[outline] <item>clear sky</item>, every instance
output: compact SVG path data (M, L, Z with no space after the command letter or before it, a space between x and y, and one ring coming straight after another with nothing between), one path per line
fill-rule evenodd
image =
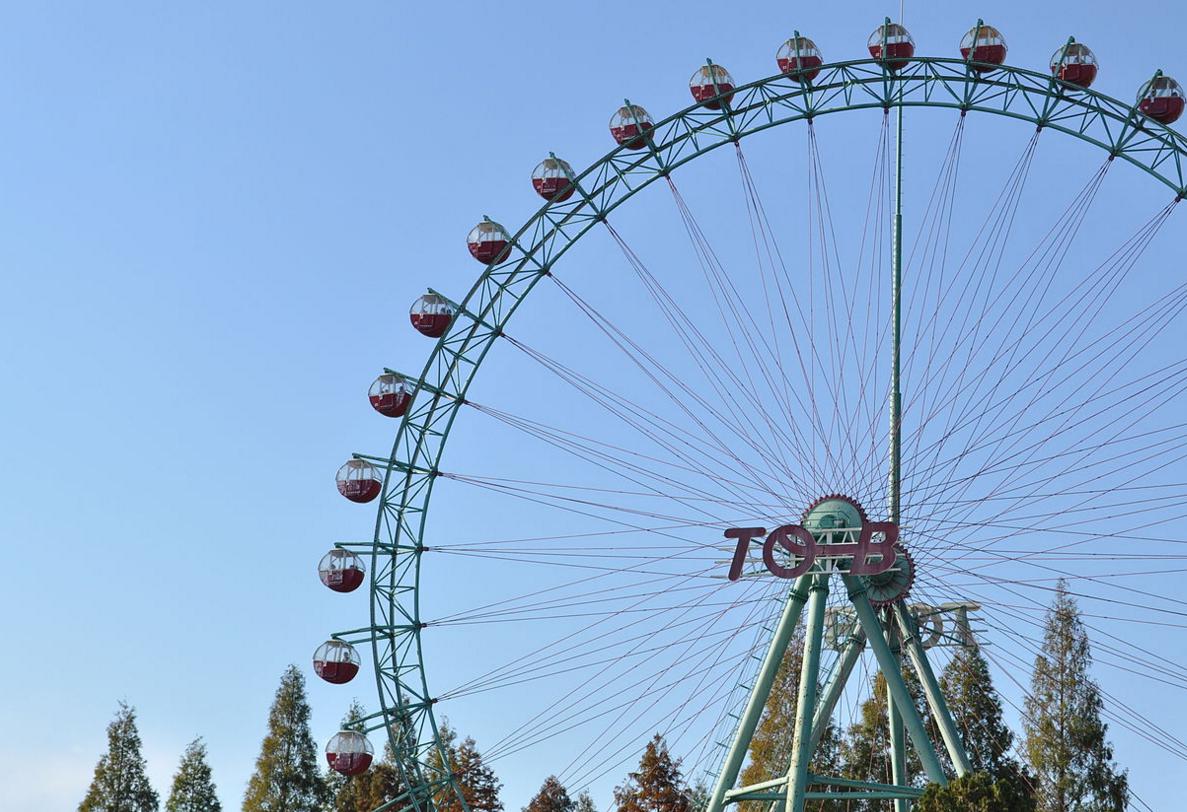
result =
M0 810L68 810L80 802L119 699L137 706L151 777L163 796L185 743L205 736L223 803L237 809L263 734L268 704L286 663L307 669L318 743L329 737L352 694L374 707L371 671L347 689L318 684L308 658L328 632L365 623L365 598L332 596L318 584L313 567L332 541L368 536L373 514L336 496L332 474L351 451L385 452L394 426L370 414L362 395L380 366L419 370L431 344L408 327L407 306L427 285L460 297L480 271L464 250L464 235L483 213L514 227L539 207L527 175L550 149L582 167L610 148L605 120L626 95L659 116L687 105L686 77L709 55L744 82L773 73L773 52L795 27L816 39L828 59L861 58L868 33L898 3L672 3L129 2L4 3L0 35L0 365L6 384L0 404L0 542L13 569L0 594L6 665L0 674ZM1103 64L1098 90L1126 100L1156 67L1187 77L1187 13L1180 5L1002 1L991 5L908 1L905 18L923 54L952 55L962 33L981 15L1006 32L1011 63L1040 69L1069 33L1092 46ZM1118 755L1154 809L1174 808L1165 770L1176 768L1135 737L1117 731ZM868 152L859 166L837 158L829 183L863 193L869 182ZM1165 202L1165 191L1123 166L1144 215ZM508 810L518 809L536 777L510 765ZM1161 721L1180 733L1187 725L1177 689ZM1041 157L1056 171L1075 162L1053 151ZM1004 163L982 176L1000 187ZM986 162L1000 153L982 141Z

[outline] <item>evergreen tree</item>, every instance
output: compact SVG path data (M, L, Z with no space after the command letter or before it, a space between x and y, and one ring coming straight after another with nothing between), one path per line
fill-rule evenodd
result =
M1092 661L1089 641L1075 601L1068 593L1066 582L1060 580L1053 606L1047 612L1043 650L1036 656L1031 692L1026 701L1025 750L1034 777L1039 812L1108 812L1125 809L1128 793L1127 775L1114 764L1112 748L1106 740L1107 726L1101 719L1102 701L1099 688L1089 673Z
M894 783L890 754L887 682L880 670L872 681L871 695L861 706L859 719L850 726L847 737L839 746L842 775L847 778L882 783ZM910 666L903 668L902 676L933 747L938 745L937 753L943 769L948 760L937 727L932 719L918 677ZM921 787L928 780L909 734L905 734L907 783ZM867 812L889 808L881 801L853 801L843 807L851 812Z
M524 809L524 812L574 812L576 806L556 776L552 775L547 778L539 791Z
M993 685L987 662L977 647L960 648L945 668L940 680L941 688L963 742L972 770L987 773L992 780L1008 782L1015 794L1033 797L1032 783L1022 767L1010 754L1014 741L1014 734L1004 722L1002 704Z
M879 672L873 680L871 696L861 704L858 718L850 727L841 747L842 773L845 778L882 783L891 783L892 776L889 758L888 710L885 679ZM880 802L867 800L855 800L848 807L855 812L867 812L884 808Z
M141 754L141 740L137 731L135 709L120 701L116 716L107 728L108 749L96 765L91 784L78 812L158 812L159 800L145 773L145 760Z
M974 772L950 782L945 788L937 784L929 785L915 807L916 812L1035 812L1034 800L1028 793L1020 791L1018 786L1006 780L995 780L986 772Z
M592 797L588 791L582 791L579 795L576 802L575 812L598 812L597 807Z
M330 793L319 770L317 749L309 729L310 709L305 693L305 679L295 666L290 665L283 675L269 714L267 734L263 740L255 771L249 781L243 804L243 812L319 812L328 801Z
M504 806L499 798L499 791L502 787L492 769L484 763L473 738L468 737L458 745L456 733L445 719L438 731L442 747L448 760L447 764L441 764L441 755L434 749L430 756L430 766L439 774L452 774L471 812L502 812ZM463 808L452 787L445 786L434 795L436 809L440 812L463 812Z
M1004 722L1002 704L993 685L987 662L978 648L959 648L942 673L940 685L957 728L961 733L966 753L974 772L984 772L995 778L1016 770L1017 764L1009 755L1015 738Z
M191 742L184 751L178 770L173 779L170 795L165 805L166 812L221 812L221 804L218 799L212 777L211 769L206 760L206 747L199 737Z
M618 812L692 812L692 802L679 770L680 762L672 758L661 734L656 734L646 747L637 771L630 773L625 785L614 789L614 800Z
M689 791L689 796L691 807L691 812L700 812L706 808L710 799L711 791L709 787L703 780L699 780Z
M345 776L331 770L327 779L328 790L331 798L330 808L335 812L369 812L400 795L402 784L389 743L385 743L384 758L373 763L367 771L355 776ZM362 720L366 714L365 708L355 699L351 704L341 723L341 730L363 730Z

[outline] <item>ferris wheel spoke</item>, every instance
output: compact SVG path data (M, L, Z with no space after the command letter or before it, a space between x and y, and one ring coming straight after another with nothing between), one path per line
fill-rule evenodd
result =
M679 660L675 658L641 677L634 673L647 666L654 666L656 658L634 662L616 671L612 665L624 665L622 661L606 666L541 710L490 748L491 758L505 756L539 743L539 736L546 735L550 738L577 725L621 711L647 694L670 688L680 680L656 688L656 682L665 678ZM649 689L632 699L607 708L601 707L601 692L611 692L610 701L622 693L614 688L631 674L631 684L636 686L650 679ZM695 631L671 643L673 647L694 645L698 639ZM729 613L729 606L714 615L719 618ZM670 620L656 632L663 632L675 620ZM564 707L559 714L553 712L559 707ZM705 646L711 651L719 647ZM760 605L756 604L752 611L757 611Z
M1065 477L1078 476L1077 482L1063 482L1071 491L1100 481L1111 473L1124 471L1126 478L1114 484L1118 487L1125 487L1150 476L1183 456L1167 458L1165 441L1126 449L1110 458L1089 459L1089 455L1115 442L1126 442L1137 438L1123 435L1163 404L1156 402L1137 418L1131 419L1109 437L1098 443L1077 445L1067 452L1072 459L1064 462L1063 467L1029 482L1018 482L1019 475L1031 470L1040 471L1042 463L1050 461L1034 456L1051 438L1045 438L1035 445L1022 460L1001 468L996 483L987 495L992 498L1013 491L1021 491L1024 499L1035 499L1040 492L1051 487ZM966 501L960 508L942 509L932 514L934 519L968 517L976 506ZM978 476L985 474L984 469L956 483L955 496L962 499ZM1081 507L1099 499L1108 489L1103 489L1082 499L1076 506ZM1123 417L1128 419L1133 411L1122 415L1109 414L1106 408L1102 412L1115 422ZM1145 405L1138 395L1129 394L1121 402L1138 399L1138 408ZM1186 378L1184 385L1163 398L1163 402L1171 399L1187 386ZM1159 463L1155 468L1141 469L1140 463L1147 461ZM1111 468L1103 473L1097 471L1106 463L1112 463ZM1052 460L1062 458L1062 452L1050 456ZM1145 454L1145 458L1134 458L1139 454ZM999 514L1010 508L1001 508Z
M1011 422L1015 423L1043 398L1071 380L1085 381L1093 377L1085 372L1115 347L1109 340L1119 336L1124 339L1117 352L1124 352L1126 340L1132 345L1145 333L1131 328L1165 312L1159 304L1151 305L1113 328L1098 343L1083 341L1083 328L1075 342L1065 344L1062 357L1052 363L1047 356L1051 350L1042 344L1049 339L1057 340L1063 336L1059 331L1065 322L1077 315L1082 323L1091 323L1115 286L1139 258L1169 212L1164 209L1091 274L1052 308L1033 327L1050 320L1045 335L1018 355L1019 359L1030 358L1032 367L1025 380L1002 399L991 401L980 411L956 426L951 426L928 448L937 469L944 470L945 464L934 459L939 450L956 432L968 429L971 419L980 419L989 412L999 417L983 427L981 437L995 431L1012 437L1008 430ZM1070 365L1076 359L1080 365L1059 379L1052 374ZM1005 408L1027 393L1030 398L1012 413ZM997 377L1004 378L1015 371L1016 367L1001 371ZM1079 291L1080 300L1072 304L1070 297ZM998 358L981 375L987 376ZM948 400L953 404L958 395L954 393ZM918 464L920 459L917 454L910 464ZM1060 314L1053 321L1048 317L1054 313Z
M1055 439L1087 425L1093 420L1107 418L1111 421L1128 417L1141 406L1140 395L1163 389L1155 406L1148 408L1144 416L1152 415L1157 408L1175 397L1181 389L1167 388L1157 378L1157 371L1120 384L1113 384L1114 376L1149 342L1144 339L1139 343L1132 341L1114 354L1110 370L1096 370L1094 376L1099 382L1093 394L1073 399L1073 394L1068 394L1048 408L1047 413L1019 428L1016 420L1012 431L1004 433L999 439L974 448L970 447L944 464L950 472L975 449L991 448L989 459L981 464L980 470L961 478L950 477L911 499L933 500L942 493L950 493L958 498L963 497L974 482L994 465L1012 458L1011 466L1002 466L1002 470L1017 470L1025 467L1038 468L1034 455ZM1155 334L1166 326L1187 304L1187 294L1165 310L1164 320L1150 331ZM1050 422L1060 422L1058 426L1027 445L1019 446L1023 439L1031 439L1036 429ZM1100 399L1116 395L1114 400L1086 416L1080 413ZM1172 381L1186 368L1176 363ZM1112 411L1128 405L1130 412L1116 415ZM1079 376L1071 373L1064 380L1073 380ZM1011 452L1009 457L1002 457L1003 452ZM1136 317L1131 322L1145 321Z
M930 392L958 391L968 373L966 364L957 362L958 357L967 357L975 350L985 316L984 308L993 285L1023 194L1037 147L1039 132L1030 139L974 238L946 287L937 291L936 317L940 317L938 334L930 346L934 349L943 346L948 348L947 355L942 358L929 354L918 388L920 423L924 426L940 414L928 398ZM974 315L978 300L982 306L981 315ZM957 369L954 380L951 376L953 367Z
M1164 685L1187 690L1187 670L1177 663L1169 663L1164 659L1123 639L1110 636L1121 641L1122 648L1098 641L1094 643L1094 650L1098 652L1094 659L1113 668L1137 676L1141 676ZM1027 608L1017 607L1009 608L985 595L975 595L984 602L981 611L990 618L999 618L1001 626L993 625L999 631L1008 631L1015 639L1026 642L1036 653L1042 650L1041 633L1045 626L1045 615L1049 608L1035 603ZM1032 638L1020 630L1027 627L1033 628L1037 636ZM1086 622L1085 626L1096 634L1103 631L1092 624ZM1001 587L1007 592L1021 598L1027 599L1007 587ZM1099 652L1104 652L1107 656L1100 656Z
M612 721L585 750L577 755L563 770L564 774L576 770L585 771L618 764L628 748L632 750L637 746L638 731L632 733L628 728L632 718L639 713L634 703L627 708L631 711ZM662 732L668 732L671 721L686 709L693 696L697 696L708 678L722 669L726 647L718 645L703 648L705 656L686 671L686 676L678 683L672 685L673 689L685 681L699 676L691 688L684 691L685 699L671 712L655 720ZM607 747L612 746L613 741L625 736L628 740L619 750L604 758L600 764L593 763L598 751L590 752L594 744L608 736ZM690 645L677 656L677 661L682 662L692 658L691 648L694 641L690 640ZM671 688L655 699L643 712L653 708L671 693ZM709 628L717 624L726 616L723 612L713 620ZM724 663L724 669L732 672L734 665L732 659ZM747 619L751 621L758 610L756 606ZM617 725L622 725L617 736L612 732ZM754 653L752 648L746 655ZM767 606L772 605L768 599Z
M1134 727L1128 728L1137 735L1158 737L1164 750L1180 758L1187 758L1187 744L1130 706L1120 702L1111 692L1101 687L1100 692L1107 706L1118 706L1126 713L1121 715L1111 707L1108 708L1108 717L1113 721L1128 717ZM1041 618L1033 618L1013 612L991 612L1002 616L1000 623L994 624L994 630L1013 639L1035 657L1044 654L1042 641L1019 631L1019 623L1042 629L1044 622ZM1174 687L1183 687L1181 683L1172 682L1111 661L1106 658L1093 658L1125 673L1143 677ZM1026 663L1019 658L1017 664L1026 667ZM1007 657L1018 657L1012 653L1006 653ZM1167 743L1175 745L1177 749L1169 747Z
M610 390L584 376L553 361L543 354L513 340L526 353L618 419L622 425L628 426L647 442L656 444L686 464L700 468L710 477L713 469L720 466L720 456L726 456L737 464L735 472L747 478L756 489L775 495L771 485L755 474L730 447L710 432L710 440L661 417L647 409L620 398L612 398L606 394ZM712 448L706 448L707 442L712 442Z
M768 339L759 331L749 329L752 320L746 303L725 269L691 208L670 176L667 182L685 230L720 318L727 342L733 349L738 364L730 364L713 349L713 355L763 419L776 440L784 440L779 448L798 448L802 464L812 462L812 458L804 453L805 441L798 436L799 429L794 418L786 421L797 442L790 442L783 429L772 420L758 393L764 391L779 391L782 386L779 375L770 370L766 359L775 357ZM769 459L770 464L790 467L786 456ZM753 365L765 383L765 387L758 386L750 370ZM809 408L807 415L812 421L817 420ZM741 375L731 372L734 365ZM776 396L775 402L783 405ZM739 344L739 338L746 349Z
M655 305L714 390L720 402L736 422L730 425L736 435L743 425L751 432L767 440L765 462L770 466L788 467L785 450L796 449L803 458L803 444L795 420L787 420L787 430L781 427L771 419L754 386L744 361L738 365L746 379L739 377L698 325L681 307L675 297L661 284L617 230L607 222L606 226ZM731 342L738 348L734 332L740 332L745 340L754 343L742 319L727 327ZM651 358L622 330L613 327L614 332L636 351ZM698 261L706 268L706 255L712 257L711 249L702 248L697 251ZM763 432L752 420L751 413L756 413L766 424L767 431ZM672 381L689 394L689 388L678 378L673 376ZM696 395L699 407L712 409L704 399ZM753 446L762 440L751 437L742 439ZM678 200L680 194L669 177L669 184ZM597 314L607 326L612 326L604 315ZM720 306L721 293L713 290ZM769 382L770 376L764 364L763 370ZM565 289L571 297L575 296L571 290ZM755 354L760 363L763 356ZM686 230L692 230L686 220ZM706 278L711 278L710 272L706 271Z
M1055 276L1083 223L1110 164L1106 161L1058 218L1042 240L994 296L983 308L982 320L991 308L1014 316L1001 331L1002 337L988 362L978 366L974 360L985 354L975 339L970 344L970 351L963 365L968 368L981 367L969 386L957 386L940 408L946 407L948 418L941 435L946 438L954 433L954 425L966 435L966 449L981 437L981 426L989 412L983 408L977 415L970 414L978 405L995 400L1017 358L1025 357L1021 349L1034 326L1036 316L1041 312ZM933 475L944 469L936 459L940 449L937 444L930 460ZM927 415L916 430L921 434L933 417ZM1000 363L1005 367L1000 374L991 374ZM1016 329L1025 316L1026 321L1020 332ZM1008 291L1013 292L1008 301L1002 301ZM982 391L988 382L988 392ZM995 320L999 326L1003 320Z
M755 495L750 489L752 484L734 479L720 470L712 470L704 465L693 466L672 458L664 458L605 442L573 432L522 418L471 402L475 409L586 462L604 472L613 474L637 485L661 493L672 488L679 488L699 497L712 498L712 493L730 493L737 504L744 504L770 494ZM694 481L688 481L688 474L695 474Z

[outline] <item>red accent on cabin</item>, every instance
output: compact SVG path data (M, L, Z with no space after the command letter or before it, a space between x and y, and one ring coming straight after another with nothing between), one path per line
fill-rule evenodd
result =
M341 774L348 776L358 775L367 771L373 760L373 754L364 752L344 753L337 753L327 752L326 756L329 767Z
M342 479L337 482L338 491L346 498L357 503L366 503L371 501L379 495L382 487L381 482L371 479Z
M342 593L349 593L361 586L365 579L365 571L355 567L345 567L347 568L324 570L319 572L319 577L323 584L334 591Z
M690 85L690 91L694 99L709 109L716 110L721 108L722 102L729 104L733 99L734 86L727 82L715 84L710 83L706 84Z
M360 668L359 664L347 661L337 662L322 660L314 660L314 670L319 677L332 684L344 684L352 680L359 672Z
M886 44L885 66L893 72L906 66L915 53L915 47L913 42L892 42ZM868 45L868 49L872 57L879 60L883 59L883 49L881 43Z
M1097 65L1091 64L1072 64L1063 64L1056 73L1057 78L1064 82L1086 88L1093 83L1097 75L1098 69Z
M532 183L535 190L544 199L554 202L562 202L569 199L575 191L568 178L563 177L553 177L533 178Z
M1147 116L1163 124L1168 125L1179 119L1184 110L1185 101L1183 97L1171 96L1160 96L1152 98L1146 97L1139 102L1139 110Z
M452 315L447 313L418 313L414 312L410 314L411 322L415 329L424 335L433 338L439 338L445 334L452 320Z
M611 127L611 133L616 142L628 149L637 150L646 146L645 138L640 137L642 133L650 132L653 128L652 124L643 121L641 128L639 124L631 123L620 126Z
M778 66L782 72L789 75L796 74L792 77L802 82L811 82L819 75L823 60L818 56L792 56L787 58L781 57L777 59Z
M473 257L484 264L489 264L506 258L506 251L508 244L507 240L495 239L468 243L468 249Z
M393 418L402 416L406 411L412 397L406 392L389 392L381 395L370 395L369 400L373 408L382 415Z
M989 64L975 64L969 65L973 70L979 72L987 72L993 70L992 66L1001 65L1005 60L1007 49L1003 43L978 45L972 48L962 47L960 51L963 59L969 59L971 50L971 58L973 63L991 63Z

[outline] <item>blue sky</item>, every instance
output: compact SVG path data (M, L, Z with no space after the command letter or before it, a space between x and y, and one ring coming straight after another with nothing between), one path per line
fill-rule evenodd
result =
M385 450L394 427L371 414L362 396L379 367L419 370L431 344L407 326L407 305L428 285L460 297L480 270L464 249L465 232L485 213L513 228L538 207L527 176L549 149L582 167L610 148L605 122L625 95L661 116L687 105L686 77L709 55L743 82L773 73L773 53L794 27L815 38L829 59L862 57L867 33L898 4L748 4L743 13L726 14L721 3L486 4L78 3L5 4L0 34L0 108L5 112L0 166L1 368L8 383L1 405L0 536L14 570L0 596L10 668L0 670L0 807L15 810L73 809L83 795L117 700L136 705L152 777L163 795L186 741L204 735L225 806L236 809L257 752L271 695L287 662L308 669L316 735L324 743L353 694L373 706L370 676L347 689L315 684L308 657L329 631L361 625L367 608L361 593L344 600L320 588L313 567L331 541L367 536L373 515L335 495L332 474L350 452ZM1041 68L1070 32L1094 48L1103 66L1097 89L1126 100L1156 67L1187 76L1182 36L1187 13L1173 6L1136 13L1111 3L1005 1L988 8L962 3L908 3L905 19L923 54L949 55L978 14L1004 30L1012 64ZM1181 768L1118 733L1118 755L1153 808L1170 808L1158 770ZM837 154L830 182L857 195L869 182L868 162L850 165ZM1152 212L1166 195L1128 167L1122 189ZM984 140L984 174L973 161L970 182L1001 183L1000 151ZM511 764L507 809L518 809L536 777ZM710 173L690 182L690 196L709 201L719 188ZM1078 161L1054 150L1042 158L1055 174ZM1183 730L1183 711L1169 707L1166 727ZM461 575L448 587L464 592L482 577ZM560 332L549 334L560 350L580 349ZM645 219L632 221L646 243ZM654 192L641 205L665 203Z

